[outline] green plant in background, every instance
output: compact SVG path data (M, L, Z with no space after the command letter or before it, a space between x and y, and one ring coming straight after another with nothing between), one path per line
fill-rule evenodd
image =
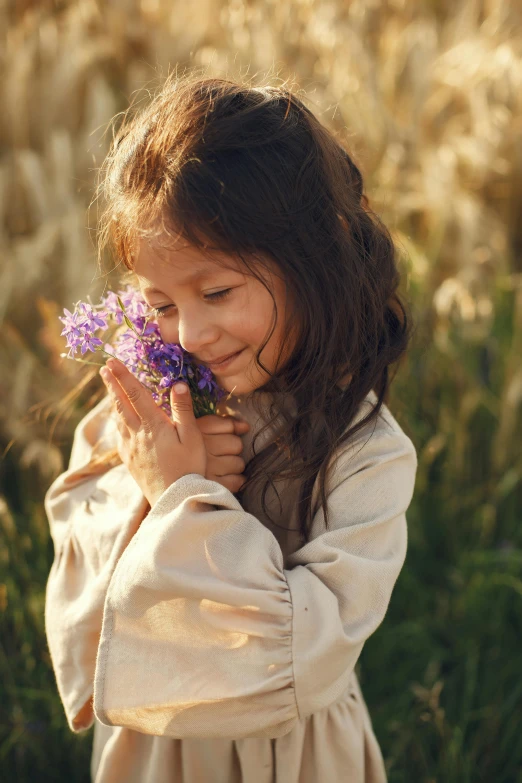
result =
M403 264L405 293L412 303L416 324L414 344L393 385L390 407L418 449L419 467L414 499L408 513L409 549L386 620L365 645L357 670L392 783L522 783L522 743L519 737L522 702L517 643L521 636L522 548L520 525L522 458L520 450L522 390L521 157L522 100L519 86L522 12L515 2L418 3L407 0L374 5L366 2L280 2L269 15L263 2L208 0L206 10L177 2L71 2L60 4L3 8L4 66L0 170L2 265L0 269L0 446L2 452L0 510L0 767L7 780L88 781L92 734L71 735L57 695L43 628L44 591L53 553L42 501L45 489L67 463L74 428L85 411L104 394L97 372L60 359L63 343L57 318L64 304L82 298L93 281L94 261L84 222L95 187L94 172L107 152L106 122L129 103L134 90L157 78L152 65L194 67L239 79L246 68L262 72L278 62L297 77L317 113L361 159L371 204L392 230ZM58 399L51 428L45 406ZM82 377L83 390L77 399L70 391Z

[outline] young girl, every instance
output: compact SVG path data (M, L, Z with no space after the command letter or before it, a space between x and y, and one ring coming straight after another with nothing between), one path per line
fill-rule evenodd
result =
M103 190L108 206L102 218L100 248L108 244L125 264L149 305L155 309L164 342L177 342L210 367L229 396L214 415L195 420L189 393L172 392L173 420L156 406L149 392L119 361L103 373L107 394L77 426L68 470L54 481L44 499L56 552L46 590L45 623L51 658L69 726L76 733L95 725L91 769L93 783L301 783L386 781L384 763L354 669L365 642L383 620L407 550L406 512L413 494L417 463L415 447L388 409L389 367L405 353L411 333L398 293L398 276L392 240L364 197L361 174L349 155L294 94L283 87L249 87L227 80L189 76L170 78L148 107L123 122L104 166Z

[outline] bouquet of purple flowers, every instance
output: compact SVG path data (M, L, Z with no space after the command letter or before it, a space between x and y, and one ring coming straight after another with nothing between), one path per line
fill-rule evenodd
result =
M119 292L110 291L97 306L84 302L77 302L73 313L64 307L65 316L58 316L65 327L60 334L65 335L69 351L60 356L91 364L97 363L74 357L79 348L82 355L89 351L100 351L121 361L150 391L157 405L172 417L169 388L179 379L188 384L192 396L195 418L214 413L216 405L227 392L218 386L211 371L203 365L195 363L192 356L177 343L163 343L157 323L152 321L152 311L136 289L129 285ZM113 326L122 327L124 322L128 329L116 328L111 338L112 342L105 342L97 335L110 328L111 322Z

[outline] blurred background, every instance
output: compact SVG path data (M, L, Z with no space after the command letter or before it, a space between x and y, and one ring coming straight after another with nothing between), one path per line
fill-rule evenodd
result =
M102 390L96 370L86 376L85 366L59 357L65 348L57 316L89 293L96 302L106 283L96 266L96 174L111 141L110 120L174 69L200 68L205 74L253 79L258 84L290 78L306 103L353 153L362 170L370 203L392 230L403 271L403 292L413 308L416 327L413 346L392 387L390 408L418 449L419 465L415 494L409 513L409 551L384 622L366 644L356 668L392 783L510 783L522 781L522 681L520 661L522 615L522 6L515 0L201 0L193 4L176 0L7 0L1 6L0 223L0 770L5 781L88 781L93 730L77 736L70 733L57 692L44 633L44 589L54 555L42 498L51 481L66 467L75 426ZM83 392L73 400L71 390L83 378Z

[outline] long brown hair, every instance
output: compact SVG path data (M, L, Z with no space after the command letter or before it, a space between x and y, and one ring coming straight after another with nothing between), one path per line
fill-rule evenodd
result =
M135 239L152 235L160 221L165 234L177 233L193 246L206 251L209 247L236 256L266 287L257 267L267 256L277 264L298 307L298 327L289 356L261 389L293 397L296 415L285 416L277 438L257 454L256 449L244 472L247 480L237 497L261 478L263 509L267 488L280 478L300 481L298 514L302 539L307 542L313 514L312 489L317 478L327 528L328 514L325 487L326 470L335 451L378 415L382 404L387 402L391 378L389 368L405 353L411 334L411 321L397 292L399 280L395 248L390 233L370 207L360 171L350 153L287 86L252 86L225 79L186 74L169 76L146 107L126 112L100 171L99 193L106 205L99 224L99 259L106 246L132 275ZM379 399L371 411L355 425L349 427L366 395L373 389ZM271 404L269 427L280 412ZM107 464L114 464L115 453L106 454ZM270 335L255 357L266 373L259 356ZM283 344L288 345L290 326Z

